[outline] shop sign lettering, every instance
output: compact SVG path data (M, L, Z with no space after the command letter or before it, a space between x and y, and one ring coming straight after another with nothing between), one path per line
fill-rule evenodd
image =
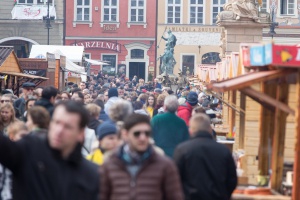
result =
M121 52L121 45L119 43L107 41L81 41L73 44L71 45L78 46L84 46L85 49L104 49L113 51L117 52Z
M207 32L216 33L220 33L222 32L222 28L220 27L179 27L175 26L177 27L168 27L168 29L169 29L173 32Z

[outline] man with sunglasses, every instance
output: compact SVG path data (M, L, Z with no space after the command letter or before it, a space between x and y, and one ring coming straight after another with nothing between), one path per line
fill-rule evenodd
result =
M173 162L168 158L157 154L150 144L151 127L149 119L147 116L139 114L133 114L125 119L122 131L122 136L126 143L118 149L103 165L100 169L101 184L100 191L100 200L119 199L136 199L159 200L179 200L183 199L183 195L177 170Z
M22 84L23 96L18 99L14 102L14 107L16 111L16 117L19 118L23 116L26 108L26 101L28 100L29 96L32 96L33 94L34 88L37 86L34 83L30 82L26 82Z

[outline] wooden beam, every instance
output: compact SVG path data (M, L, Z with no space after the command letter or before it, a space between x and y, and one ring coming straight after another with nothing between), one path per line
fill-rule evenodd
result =
M211 93L211 95L218 99L225 104L234 110L238 113L244 113L245 115L245 108L242 109L241 107L239 108L234 106L237 106L235 105L230 104L230 102L228 102L221 97L221 96L217 94Z
M247 73L247 74L216 83L208 84L207 87L209 89L218 92L223 92L231 90L240 90L240 89L248 87L256 83L264 82L270 80L275 79L281 77L285 77L285 76L295 72L295 70L287 69L280 69L278 70L263 71L257 72Z
M277 107L275 112L274 131L272 147L272 169L271 184L271 188L278 191L280 189L282 182L282 178L283 170L285 139L286 125L286 121L288 114ZM278 85L277 86L277 94L276 99L281 102L285 104L289 103L288 102L289 89L289 85L287 84L280 84Z
M283 111L294 116L296 112L287 105L286 104L279 101L265 94L255 90L253 88L249 87L248 87L240 90L240 91L244 93L255 100L259 103L264 104L266 104L272 107L277 108L278 108Z
M293 168L294 173L293 177L294 177L293 181L293 185L292 200L300 200L300 156L300 68L297 73L296 95L296 101L297 103L295 121L295 153L294 170Z
M243 112L240 113L239 128L239 147L240 149L244 149L245 132L245 113ZM245 110L246 108L246 95L242 93L240 93L240 106L241 110Z
M233 133L233 129L235 128L235 117L236 115L234 110L233 109L229 109L229 133ZM228 92L230 93L230 99L229 101L230 103L235 105L236 103L236 91L232 91Z
M269 164L270 159L269 154L269 147L271 143L271 135L273 135L274 129L273 123L275 119L274 117L275 115L275 110L271 110L264 106L261 106L260 115L260 122L259 126L260 134L260 141L258 155L259 162L258 163L258 168L260 175L264 176L268 176L269 174L270 162ZM276 85L274 84L270 84L270 85L265 82L261 84L261 89L263 93L270 96L274 98L276 98Z

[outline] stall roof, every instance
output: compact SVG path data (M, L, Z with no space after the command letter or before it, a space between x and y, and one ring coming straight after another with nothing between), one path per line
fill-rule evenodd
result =
M238 90L243 88L248 87L256 83L263 82L270 80L290 74L295 72L295 70L277 69L279 70L262 71L249 73L244 75L229 79L224 81L213 83L208 85L207 88L213 90L217 92L225 92L231 90Z
M13 52L14 48L10 46L1 46L0 51L0 66L1 66L12 52Z
M107 63L95 60L85 58L85 62L86 61L92 64L93 65L110 65L108 64Z
M85 75L86 75L86 73L84 67L78 65L74 63L67 58L66 59L66 70L69 71L80 74ZM61 52L61 51L57 49L52 53L54 54L56 59L60 59L60 56L64 56L66 55Z
M31 50L29 58L46 58L46 56L47 52L52 53L53 53L58 50L70 60L70 61L75 62L82 62L83 53L84 51L84 47L82 46L69 46L51 45L33 45Z
M44 77L38 76L36 76L22 73L12 72L0 72L0 74L5 75L9 75L21 77L32 79L48 80L49 79Z

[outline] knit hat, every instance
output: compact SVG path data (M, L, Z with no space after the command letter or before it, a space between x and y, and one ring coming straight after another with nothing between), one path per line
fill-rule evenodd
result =
M118 97L118 92L117 88L110 88L108 92L108 96L109 98L114 97Z
M196 92L189 92L188 96L187 97L187 101L191 106L195 106L198 102L198 96Z
M97 127L96 132L98 139L98 140L102 140L105 136L113 134L117 134L117 128L115 124L111 121L106 121L104 122Z

